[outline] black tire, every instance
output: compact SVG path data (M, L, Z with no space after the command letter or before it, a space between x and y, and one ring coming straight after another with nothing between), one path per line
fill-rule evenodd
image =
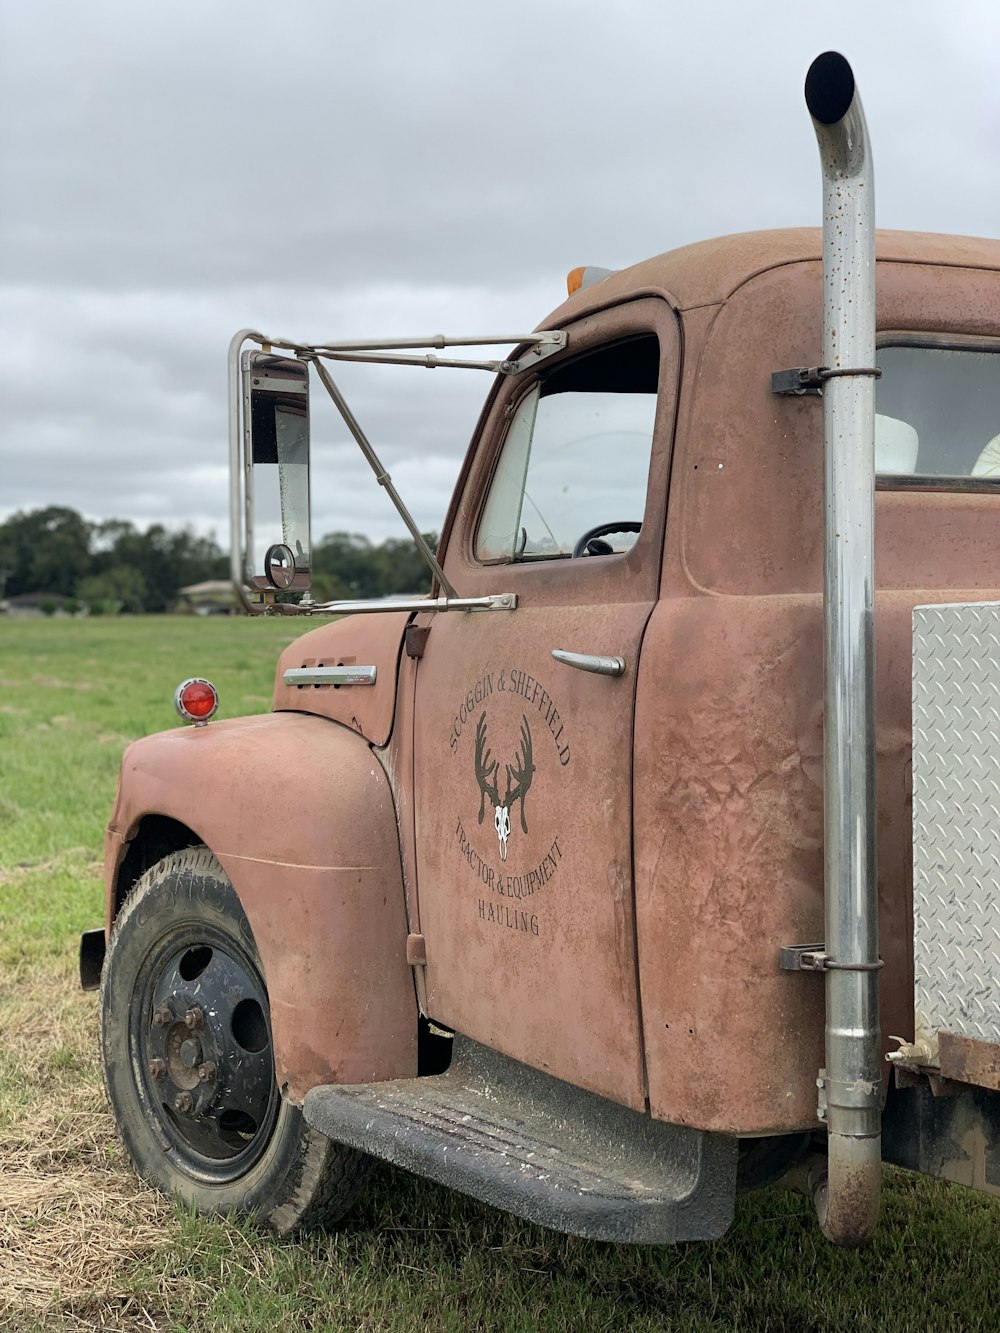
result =
M236 893L213 855L203 846L169 855L143 874L120 912L110 940L102 976L100 1046L106 1087L126 1148L139 1175L164 1192L179 1197L202 1212L256 1214L282 1234L340 1219L364 1188L372 1160L365 1155L331 1141L306 1124L300 1109L281 1098L274 1072L268 999L256 945Z

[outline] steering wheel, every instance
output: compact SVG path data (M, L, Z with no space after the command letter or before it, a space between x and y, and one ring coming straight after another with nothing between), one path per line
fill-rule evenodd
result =
M578 558L586 554L608 554L612 551L588 551L588 545L591 540L610 534L624 532L640 533L642 526L641 522L631 521L623 522L608 522L597 525L585 531L575 543L572 554L572 558Z

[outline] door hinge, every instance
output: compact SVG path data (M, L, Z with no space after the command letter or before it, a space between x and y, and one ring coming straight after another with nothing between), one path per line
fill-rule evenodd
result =
M415 659L419 659L423 657L426 644L430 631L430 626L421 627L416 625L407 625L404 636L405 651L408 657Z
M407 936L406 947L406 961L409 966L426 966L426 943L424 935L411 933Z

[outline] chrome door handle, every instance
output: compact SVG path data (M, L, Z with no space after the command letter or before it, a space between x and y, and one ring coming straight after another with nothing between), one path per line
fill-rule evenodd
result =
M606 656L576 653L554 648L551 653L555 660L573 668L592 673L616 677L622 676L627 668L624 659L619 656Z

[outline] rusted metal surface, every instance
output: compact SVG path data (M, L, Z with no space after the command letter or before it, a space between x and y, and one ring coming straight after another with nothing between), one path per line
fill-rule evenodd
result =
M661 598L645 635L637 689L635 811L636 916L650 1100L653 1114L704 1128L742 1132L792 1131L816 1125L815 1070L822 1062L823 995L816 977L779 971L779 948L793 940L823 939L822 884L821 410L817 400L772 397L768 377L773 367L815 363L820 340L820 264L782 266L747 282L724 307L685 317L686 364L675 456ZM995 497L881 492L876 500L876 682L880 945L886 964L879 980L883 1033L908 1031L912 1018L912 873L910 817L910 615L914 603L997 597L1000 546ZM1000 334L1000 272L882 264L879 327ZM1000 245L960 241L953 254L1000 267ZM947 253L943 240L888 242L914 259Z
M822 234L819 228L790 228L733 235L702 241L661 254L616 272L597 286L585 289L572 296L542 321L538 328L550 328L644 292L666 293L681 311L722 303L756 275L807 260L821 260ZM900 264L916 263L970 269L996 269L996 240L879 229L877 233L877 259ZM785 363L789 365L816 365L821 338L812 346L813 356ZM818 288L813 312L819 320L822 308ZM974 321L978 312L976 306L968 313Z
M570 328L570 346L577 352L613 338L656 330L662 346L660 402L645 520L635 547L621 557L478 566L472 555L473 526L504 430L506 397L496 400L462 503L462 524L446 554L446 570L460 593L479 595L502 585L518 594L518 610L510 617L440 617L433 622L417 671L414 789L420 933L426 938L427 1007L431 1018L521 1061L635 1108L645 1104L636 979L630 831L632 732L635 674L643 630L656 597L680 343L675 318L666 303L646 300ZM623 657L629 666L618 679L576 671L552 660L556 648ZM511 385L507 394L520 396L525 386Z
M632 657L650 604L639 603L614 611L605 605L586 608L523 607L515 640L496 626L443 621L433 627L417 681L420 725L416 746L417 857L421 932L426 940L429 1017L536 1067L632 1106L644 1104L637 1008L631 890L629 800L633 673L615 681L559 668L545 651L553 621L570 627L574 641L608 649L618 645ZM484 796L483 763L511 767L523 761L523 727L533 735L531 783L498 831L493 796ZM455 719L471 696L474 704L452 747ZM477 771L477 748L488 754ZM484 717L489 730L476 730Z
M651 1102L658 1113L706 1128L786 1131L815 1125L815 1070L822 1063L823 983L820 975L780 970L779 950L788 939L822 937L822 788L821 611L818 592L811 597L774 599L685 599L660 604L647 631L637 707L637 768L647 779L636 791L636 862L640 957ZM905 1031L912 1019L912 959L908 695L910 595L881 592L876 613L880 923L880 947L887 966L879 973L884 1033Z
M274 714L161 733L128 748L113 823L109 864L118 864L117 839L134 831L145 813L167 814L193 830L213 850L240 896L259 950L269 995L278 1082L296 1102L314 1084L403 1077L415 1074L417 1025L413 985L405 954L407 936L395 815L387 781L366 744L344 728L322 719L292 714Z
M941 1074L946 1078L1000 1092L1000 1044L962 1036L943 1031L938 1034L938 1044Z
M116 799L115 810L112 814L110 826L105 830L104 845L104 881L106 886L104 927L106 939L110 938L110 934L116 910L116 896L113 887L117 885L122 864L128 849L128 843L115 827L115 819L123 797L122 787L120 778Z
M798 589L822 561L821 510L812 472L822 466L820 399L775 400L770 392L770 372L791 365L816 365L822 345L821 230L803 228L747 233L692 244L636 264L573 296L542 321L539 328L610 316L616 303L656 294L684 313L685 354L683 372L689 390L679 408L679 426L691 429L688 456L671 489L693 493L680 509L689 525L705 525L702 542L693 541L695 583L722 590L733 576L733 591L777 594ZM994 240L879 230L876 239L878 270L877 328L937 332L955 328L970 334L997 335L998 243ZM886 586L975 586L988 575L980 555L955 541L955 520L966 522L974 511L983 516L975 524L986 539L987 509L968 510L959 496L937 496L941 507L925 506L918 513L935 540L925 556L921 543L893 543L895 567ZM484 466L479 434L495 418L498 389L495 385L474 433L442 531L441 550L462 539L470 524L469 500L482 494L470 481ZM758 456L760 431L768 453L784 462L779 487L727 485L721 495L714 472L724 457L753 474ZM727 301L758 276L768 285L754 290L761 299L748 323L744 304L741 329L726 325L704 364L701 342ZM894 495L877 503L881 522L906 530L913 514L908 495ZM937 558L947 540L955 547L943 572ZM703 573L700 566L715 547L719 558ZM759 541L766 532L769 550L762 555ZM488 590L502 591L497 579ZM912 265L935 265L932 272Z
M951 1079L945 1078L933 1070L925 1070L924 1077L933 1097L937 1098L957 1096L968 1092L970 1085Z
M416 836L414 810L413 757L416 677L418 661L404 653L399 660L397 687L397 707L393 733L387 746L372 750L388 782L395 806L402 858L402 877L406 920L411 934L419 934L419 914L416 875ZM413 976L419 1010L426 1016L425 968L421 965L413 965ZM437 617L428 612L416 617L416 624L428 629Z
M691 584L707 591L742 596L795 594L821 587L822 404L818 398L776 398L769 392L768 367L814 358L821 339L821 272L819 263L783 267L751 281L718 313L698 363L696 433L678 445L684 530L683 567ZM876 498L876 563L878 587L901 589L991 589L997 582L993 496L881 491ZM1000 272L879 265L878 329L947 332L979 331L1000 337ZM994 244L994 263L1000 266L1000 244Z
M769 372L784 365L815 364L822 339L820 236L816 231L732 238L686 249L619 274L569 302L555 318L643 290L659 290L692 310L684 315L685 355L660 601L645 632L638 681L635 727L636 930L650 1099L654 1114L706 1128L747 1133L805 1130L816 1125L815 1071L822 1061L823 995L815 977L781 974L777 959L782 943L823 936L822 889L821 407L816 401L773 398ZM949 600L961 589L994 596L1000 552L993 497L885 492L877 499L877 766L881 949L887 965L879 980L884 1033L907 1030L912 998L910 812L909 618L916 601ZM882 233L879 237L879 328L1000 336L999 247L991 242ZM448 556L460 591L487 591L511 570L476 570L468 552L482 486L495 452L479 445L467 462L453 511ZM464 982L440 979L435 999L528 1059L565 1059L531 1022L548 1008L530 988L513 1030L459 1000ZM566 561L558 568L514 570L550 604L577 604L583 595L579 571ZM521 652L533 650L539 631L519 609L508 633ZM474 964L460 953L466 941L454 919L442 923L460 975ZM437 857L448 831L435 825L433 838L417 831L422 854ZM485 414L484 438L489 441L504 402L494 397ZM523 982L512 948L494 970ZM484 667L511 654L483 641L479 651ZM417 771L417 789L436 791L440 771ZM430 970L438 943L423 914ZM617 314L609 309L586 321L595 330ZM588 946L574 941L573 959L585 968ZM591 944L589 958L606 959L609 951Z
M857 1138L831 1133L828 1139L827 1171L825 1180L818 1183L814 1196L818 1219L824 1235L833 1243L846 1248L855 1248L867 1242L874 1235L879 1215L881 1163L879 1138Z
M388 612L384 614L349 617L321 625L300 637L282 653L276 672L273 709L307 712L341 722L376 745L384 745L391 734L396 701L397 668L403 636L411 616L408 612ZM374 665L377 670L375 686L363 688L355 686L287 686L282 679L286 669L320 666Z
M787 365L816 365L822 345L821 230L787 229L731 236L693 244L636 264L573 296L538 326L551 328L565 321L608 317L615 303L654 293L684 312L686 395L680 406L680 427L692 431L684 465L672 484L686 498L680 510L691 534L692 578L704 588L775 595L821 584L822 538L817 482L822 468L820 399L776 400L770 392L770 373ZM999 244L995 240L879 230L876 239L878 266L877 330L997 336ZM937 496L935 503L914 506L915 495L888 493L878 497L879 528L892 527L894 540L878 541L879 580L885 587L990 587L989 497ZM496 386L474 435L442 530L441 549L461 539L470 522L469 499L482 493L469 481L484 466L479 434L496 413ZM764 458L781 467L778 486L754 480L763 446ZM750 319L745 301L725 303L747 284L754 284ZM720 315L720 330L703 358L705 331ZM929 547L910 541L914 522L931 537ZM957 540L956 527L971 524L969 544ZM489 591L500 591L500 581L491 581Z
M131 748L105 856L112 881L137 820L154 811L186 823L215 850L241 895L259 944L271 998L280 1076L297 1098L312 1083L410 1076L414 1072L416 1027L406 934L425 937L427 965L415 968L426 1014L527 1063L637 1108L648 1098L654 1116L705 1129L748 1134L816 1129L816 1069L824 1062L821 978L779 969L781 945L822 937L821 422L818 402L771 395L772 370L817 363L821 339L820 232L796 230L695 245L620 273L574 296L556 316L572 323L569 352L648 326L668 345L643 533L628 555L590 562L481 566L472 557L472 535L501 436L508 384L493 390L465 465L442 542L446 572L462 596L507 591L514 576L521 605L511 616L420 615L424 657L400 656L405 613L326 624L295 643L278 665L277 716L169 733ZM1000 533L994 496L882 490L877 497L876 696L882 1031L906 1033L912 1014L910 809L910 613L914 603L1000 596ZM879 236L879 329L1000 336L1000 249L996 242L885 234ZM378 761L358 737L322 719L294 715L305 693L279 684L284 667L349 659L378 665L378 685L366 690L309 689L308 707L379 744ZM482 792L522 755L522 720L531 726L533 775L510 817L506 861ZM627 672L619 680L570 670L552 661L551 648L625 657ZM683 308L684 366L671 305ZM476 777L477 724L486 722Z
M883 1147L885 1160L913 1171L919 1171L1000 1196L1000 1097L994 1091L948 1082L945 1092L918 1075L914 1084L894 1091L887 1104L883 1120Z

